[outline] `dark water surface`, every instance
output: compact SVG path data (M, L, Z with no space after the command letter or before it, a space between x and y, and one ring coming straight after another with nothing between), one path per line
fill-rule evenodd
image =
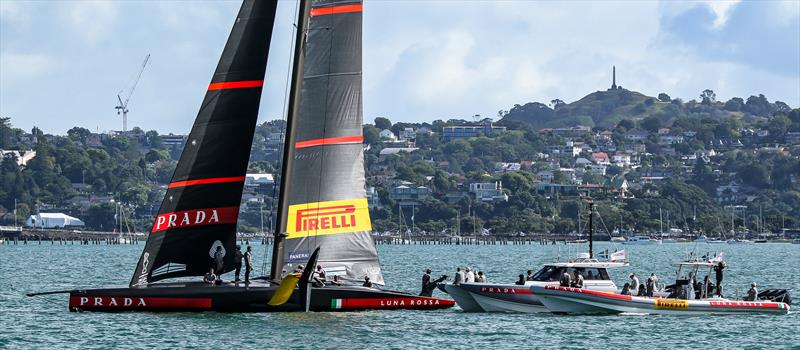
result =
M340 313L228 314L214 313L68 313L66 295L32 298L23 297L26 292L127 284L143 246L71 245L30 244L0 245L0 348L66 349L163 348L240 348L377 349L458 348L494 349L529 348L728 349L732 348L769 349L800 348L800 319L796 310L785 316L659 316L637 315L601 316L571 316L516 314L466 314L456 308L437 311L379 311ZM674 263L694 248L695 252L724 251L728 262L725 279L726 292L745 291L753 280L761 287L793 288L795 300L800 300L800 245L767 243L750 245L665 244L660 246L625 246L633 266L612 271L612 277L620 286L630 271L644 277L655 271L663 281L674 276ZM453 272L456 266L471 266L486 273L492 282L512 282L518 274L568 253L568 246L511 245L501 246L381 246L379 250L388 288L418 292L418 282L424 268L432 268L435 275ZM257 266L261 266L262 254L270 246L256 245ZM595 249L624 248L601 243Z

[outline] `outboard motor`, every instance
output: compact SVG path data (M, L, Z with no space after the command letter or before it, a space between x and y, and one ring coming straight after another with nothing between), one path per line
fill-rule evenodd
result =
M764 300L776 302L782 302L791 305L792 301L791 296L789 290L785 289L766 289L758 293L758 300Z

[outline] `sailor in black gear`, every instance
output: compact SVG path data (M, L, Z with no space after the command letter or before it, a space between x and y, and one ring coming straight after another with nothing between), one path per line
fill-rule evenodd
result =
M241 247L237 244L236 247L234 254L235 279L235 283L240 281L240 274L242 266L243 255L241 251Z
M438 284L445 280L448 276L444 275L437 279L438 280L431 281L431 270L428 268L422 278L422 284L420 296L424 296L431 297L433 291L437 288Z
M224 266L224 261L223 259L224 257L221 246L217 246L217 248L214 255L215 271L217 275L218 275L222 274Z
M245 267L245 284L249 284L250 280L250 274L252 270L252 249L250 245L248 245L247 248L245 255L244 253Z

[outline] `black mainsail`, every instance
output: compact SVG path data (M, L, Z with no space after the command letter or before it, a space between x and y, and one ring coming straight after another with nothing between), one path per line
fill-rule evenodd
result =
M164 278L202 275L208 271L214 252L219 245L227 253L224 257L224 271L233 270L233 253L239 208L252 141L255 129L277 4L276 0L244 0L224 49L162 203L130 284L132 286L141 286Z
M276 241L273 252L272 279L281 279L283 271L291 271L293 265L306 262L313 251L320 246L319 263L330 273L356 280L369 276L374 283L384 284L374 241L370 234L371 226L365 190L362 124L362 1L314 0L309 4L301 2L298 32L299 44L296 50L293 91L287 127L286 145L282 175Z

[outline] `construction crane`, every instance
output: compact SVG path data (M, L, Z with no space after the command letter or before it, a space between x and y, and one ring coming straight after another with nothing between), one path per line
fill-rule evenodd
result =
M149 61L150 55L151 54L147 54L135 79L124 101L121 96L124 90L120 90L117 95L119 103L115 108L117 111L117 115L122 115L123 123L123 132L127 132L127 114L129 111L127 107L131 97L132 96L140 78Z

